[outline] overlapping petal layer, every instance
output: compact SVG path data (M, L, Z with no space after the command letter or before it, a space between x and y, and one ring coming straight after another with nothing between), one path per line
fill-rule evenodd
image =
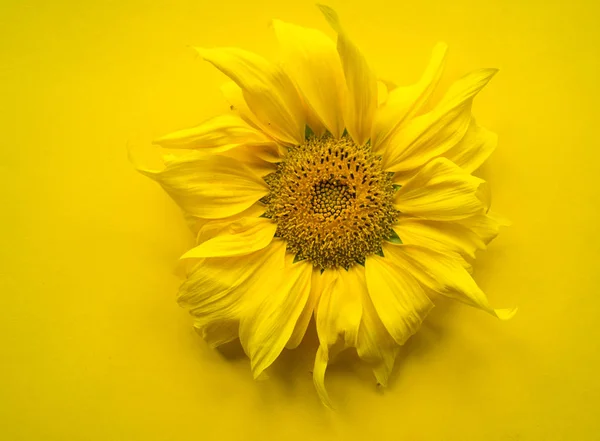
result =
M395 206L401 213L433 220L450 221L462 219L484 212L485 206L478 196L478 190L483 180L469 174L445 158L437 158L427 164L410 180L397 191L395 197Z
M331 405L325 386L326 369L339 351L355 347L359 357L371 365L378 383L386 386L400 346L416 332L434 304L427 294L433 292L464 302L504 320L513 316L516 309L494 309L467 270L479 249L483 251L506 221L490 211L490 191L483 180L471 175L496 148L497 136L476 124L471 112L473 99L497 72L493 69L477 70L456 81L438 103L430 102L444 69L447 47L441 43L434 47L430 63L417 83L407 86L389 86L378 105L377 77L331 7L318 6L338 38L336 44L319 31L274 20L273 26L280 46L280 65L249 52L233 48L199 49L200 55L232 79L222 89L232 112L208 120L195 127L161 137L155 143L172 151L161 171L140 167L140 171L158 182L197 225L197 245L183 256L190 271L178 294L178 303L192 313L196 330L214 347L238 338L250 359L255 378L274 362L284 348L292 349L300 345L313 316L319 340L313 373L315 387L324 404ZM381 156L384 170L394 175L394 182L403 184L393 193L397 218L393 227L397 237L383 244L381 255L367 255L365 261L347 268L316 268L309 260L294 259L277 233L277 221L263 217L265 196L270 192L266 179L290 149L304 144L306 123L317 136L342 137L345 130L355 143Z
M280 47L284 69L297 85L309 108L316 118L334 137L339 138L344 130L343 110L344 88L344 75L338 54L334 43L320 31L309 29L275 20L274 27ZM318 136L321 131L316 127L311 127Z
M206 49L198 48L197 50L204 59L212 64L233 80L242 90L245 101L263 130L282 142L292 145L300 145L304 139L305 115L301 100L294 85L290 79L280 67L253 53L235 48Z
M139 169L140 172L157 181L163 188L183 210L197 217L211 219L228 217L239 213L247 209L260 199L268 194L268 187L256 172L246 165L230 157L214 155L205 158L187 157L170 161L162 171Z

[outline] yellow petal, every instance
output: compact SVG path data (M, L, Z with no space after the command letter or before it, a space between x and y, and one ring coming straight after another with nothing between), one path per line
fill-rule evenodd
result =
M329 360L329 344L328 340L333 340L333 345L337 340L338 334L335 332L335 338L330 337L329 332L329 326L325 321L326 315L322 313L320 317L322 330L319 334L319 339L322 340L317 351L313 371L313 381L316 390L323 404L332 409L332 405L325 386L325 374ZM332 293L338 281L338 273L334 271L325 271L322 275L319 269L318 275L313 276L313 290L318 290L320 294L319 297L319 303L326 299L323 303L326 308ZM319 331L319 313L317 309L315 314L317 325L317 331Z
M281 268L285 253L285 242L276 239L266 248L244 256L209 258L202 259L191 269L187 278L180 288L177 300L180 305L189 310L191 314L195 316L197 327L223 320L239 320L242 314L252 308L256 299L255 292L261 293L266 280L278 280L279 274L277 270Z
M498 70L492 69L482 69L466 76L455 82L450 88L438 106L429 113L414 118L400 130L396 131L388 140L382 152L383 156L383 164L386 170L397 172L411 170L421 166L430 160L443 154L458 143L464 137L471 120L471 110L473 98L491 79Z
M463 219L457 222L472 231L473 233L477 234L486 245L490 243L497 235L501 226L508 226L510 223L498 215L491 212L484 215L478 215Z
M319 269L313 269L311 281L311 289L307 303L298 320L295 328L286 346L287 349L293 349L299 346L305 334L318 302L323 289L321 281L323 280Z
M486 245L479 235L474 232L469 228L456 222L450 222L432 221L414 218L401 218L394 227L394 229L404 244L410 244L417 245L432 249L441 252L456 252L474 258L476 249L485 249Z
M369 295L379 317L389 333L399 345L403 345L409 337L417 331L425 317L434 306L419 284L409 272L403 268L397 266L387 258L374 255L367 258L365 266L366 279Z
M313 380L318 393L324 404L331 407L324 383L325 373L330 356L347 347L356 347L362 312L362 299L364 288L364 268L357 265L347 271L342 269L329 269L319 276L321 280L319 286L322 290L316 312L316 324L320 345L315 362L315 367L313 371Z
M484 205L477 195L478 188L484 181L469 174L445 158L436 158L426 165L411 179L395 193L395 205L397 209L404 213L433 220L456 220L483 213Z
M405 87L396 87L389 91L387 99L384 104L376 110L372 131L372 150L377 153L385 148L387 140L398 132L406 121L418 112L428 100L438 83L443 71L447 49L447 45L439 42L434 48L430 62L417 84Z
M318 30L306 28L274 20L273 24L280 47L281 55L284 68L297 85L311 110L334 137L339 138L344 130L344 124L342 112L342 100L344 89L344 75L335 44L324 34Z
M260 199L268 194L268 186L256 173L247 166L232 158L216 155L204 158L184 158L170 161L162 171L154 171L146 169L139 169L140 172L157 181L181 208L192 215L203 218L212 219L228 217L244 211Z
M199 218L183 211L183 216L186 223L188 227L193 234L197 236L202 227L210 220Z
M325 386L325 375L329 360L329 355L327 349L320 345L317 352L313 369L313 381L316 390L323 404L328 408L333 409L333 407Z
M324 5L317 5L334 31L338 33L337 46L344 74L347 92L344 110L344 117L346 128L354 141L360 145L365 144L370 137L373 119L377 105L378 89L376 76L369 66L364 56L342 28L337 13L329 7Z
M306 261L293 263L293 256L288 254L285 258L285 267L279 285L267 291L268 295L264 296L261 301L254 310L243 317L240 323L240 340L251 361L251 366L255 379L278 357L290 338L309 297L311 281L312 265Z
M466 171L471 173L481 166L483 163L491 154L497 146L498 138L496 134L478 125L472 117L469 126L462 140L443 155L451 160Z
M196 48L201 56L220 70L235 82L243 91L244 98L249 108L254 114L262 129L283 142L292 145L301 145L304 139L305 117L301 100L293 83L280 67L253 53L235 48L204 49Z
M280 162L280 158L274 160L273 152L265 152L255 146L241 146L222 153L221 156L225 156L233 159L251 169L257 176L262 177L274 172L276 169L276 164Z
M477 191L477 197L481 200L484 207L484 212L487 213L491 206L492 201L492 197L491 186L487 182L483 182L479 187Z
M199 245L215 237L227 228L232 223L246 217L259 217L265 212L265 208L261 203L256 203L246 210L236 215L221 219L199 219L200 223L196 238L196 245Z
M365 285L362 302L363 308L362 318L357 340L357 352L360 358L373 366L373 371L378 383L383 386L387 386L388 380L395 362L399 347L384 326L375 309ZM365 284L364 277L363 284Z
M383 82L381 78L379 78L377 83L378 89L377 108L379 109L387 100L389 95L387 85ZM376 109L376 113L377 115L377 111ZM374 131L373 127L372 130ZM375 125L375 120L374 123Z
M425 248L413 245L397 245L385 244L384 249L384 254L397 265L403 267L409 272L424 286L438 293L481 309L501 319L510 319L516 312L516 308L506 309L493 309L484 294L461 263L461 259L457 254L454 258Z
M187 149L199 149L208 153L218 153L229 150L241 145L262 145L275 147L275 143L263 133L247 124L239 115L232 113L218 116L210 119L195 127L178 131L164 136L154 141L154 143L166 148Z
M364 289L360 284L360 272L365 270L356 264L347 271L342 269L327 269L321 277L331 280L322 293L318 305L316 315L316 324L320 342L326 349L332 346L342 337L346 347L355 347L357 335L362 313L361 294L360 290Z
M323 137L327 132L326 128L318 117L316 113L311 109L304 99L303 100L306 116L306 122L307 128L309 128L317 138ZM305 140L306 138L306 131L305 133Z
M230 109L244 121L245 123L261 132L270 140L277 140L267 132L262 131L260 122L248 107L244 98L242 89L233 81L229 81L221 86L221 90L225 98L230 105ZM267 162L280 162L282 157L285 153L284 148L277 143L273 146L267 143L256 143L247 148L255 156ZM243 149L235 149L239 151Z
M264 248L270 244L277 229L277 225L269 219L257 217L245 217L230 224L215 236L189 251L182 256L181 259L213 257L222 257L248 254Z
M394 81L384 77L381 77L377 80L381 83L382 83L386 90L387 95L388 94L392 92L392 91L399 87ZM386 101L384 100L383 100L381 104L384 104L382 103Z
M238 215L223 219L209 220L205 222L200 228L197 235L196 239L197 245L202 244L216 237L227 229L229 225L233 222L231 219L240 215ZM243 211L246 212L247 210Z
M216 321L208 324L195 323L194 328L203 339L207 342L210 347L215 348L229 342L234 340L238 337L239 323L234 320L224 320L220 321Z
M249 108L244 98L242 89L233 81L229 81L221 86L221 91L224 97L229 104L231 110L240 116L246 123L255 128L259 129L261 125L259 121Z
M196 245L199 245L215 237L227 228L232 223L246 217L259 217L264 213L265 207L259 202L238 214L229 217L218 219L205 219L193 216L188 213L183 212L192 231L196 236ZM176 270L182 274L186 274L197 262L189 259L179 260Z

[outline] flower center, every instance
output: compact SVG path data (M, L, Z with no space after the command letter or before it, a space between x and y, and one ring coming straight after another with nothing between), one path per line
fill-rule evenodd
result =
M351 206L351 201L354 197L348 189L348 185L337 180L328 179L320 182L314 185L312 193L314 193L311 199L311 207L314 213L320 217L336 219L347 209Z
M286 240L288 251L296 254L296 260L310 259L316 267L323 269L342 267L347 269L356 263L363 264L368 255L381 252L382 241L394 235L392 227L399 213L393 206L394 188L390 174L382 170L381 159L373 155L368 146L358 146L348 136L341 139L312 137L302 146L291 147L275 172L265 177L271 192L261 201L267 205L265 216L277 223L276 236Z

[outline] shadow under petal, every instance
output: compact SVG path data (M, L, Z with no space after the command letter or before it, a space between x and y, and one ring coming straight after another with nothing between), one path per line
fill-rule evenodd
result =
M216 348L216 349L226 360L231 361L237 361L241 359L246 359L247 357L239 339L235 339Z

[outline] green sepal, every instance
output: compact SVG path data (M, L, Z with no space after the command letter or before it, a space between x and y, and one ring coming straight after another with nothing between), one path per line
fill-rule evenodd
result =
M390 235L385 239L388 241L395 244L403 244L402 240L401 239L396 232L392 229Z
M305 140L307 140L315 136L315 135L312 129L307 125L305 125Z
M297 253L294 258L293 263L296 263L301 261L306 260L306 257L300 257Z
M394 189L394 191L398 191L402 186L403 185L397 184L392 184Z
M364 258L360 260L358 259L356 259L356 263L364 267L365 267L365 260Z
M384 253L382 248L379 249L379 250L375 252L375 254L381 257L385 257Z
M320 272L321 276L325 271L325 269L323 268L321 268Z
M345 128L343 132L342 137L347 137L348 135L348 130Z

